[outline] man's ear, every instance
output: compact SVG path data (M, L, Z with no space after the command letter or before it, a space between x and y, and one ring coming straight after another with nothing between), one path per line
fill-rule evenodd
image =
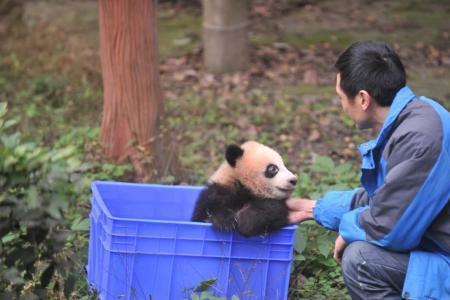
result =
M364 90L360 90L358 93L359 99L359 104L363 110L367 110L370 106L373 99L372 98L368 92Z
M244 151L240 146L234 144L227 146L225 156L227 163L233 167L237 166L236 165L236 161L243 155Z

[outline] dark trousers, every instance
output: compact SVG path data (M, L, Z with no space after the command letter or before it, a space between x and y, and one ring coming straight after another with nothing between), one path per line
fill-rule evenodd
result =
M366 242L358 241L348 245L344 252L342 260L342 270L345 283L353 300L381 300L402 299L401 296L402 291L409 259L409 253L398 253L389 251Z

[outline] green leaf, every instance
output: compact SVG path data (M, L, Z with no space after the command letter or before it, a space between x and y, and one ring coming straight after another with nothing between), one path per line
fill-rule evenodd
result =
M6 121L3 125L3 129L7 129L19 123L20 122L16 119L10 119Z
M30 208L35 208L39 207L40 203L40 196L38 192L38 190L36 186L33 186L29 187L26 198L26 200Z
M304 255L300 254L299 256L298 254L294 256L294 260L297 261L304 261L306 259Z
M331 246L327 236L325 235L321 235L317 237L317 246L320 254L326 258L327 257L328 257L331 252Z
M302 225L314 226L315 227L319 228L319 226L316 222L315 220L308 220L303 222L302 221Z
M70 156L75 152L76 148L72 146L68 146L66 147L61 149L54 152L54 154L51 158L51 159L53 162L58 160L66 158Z
M12 267L2 273L3 278L10 282L11 284L18 285L25 283L25 281L22 277L17 269L18 268Z
M217 278L211 278L203 281L196 287L194 291L198 292L205 291L208 289L217 282Z
M1 139L5 147L11 149L18 145L20 140L20 133L16 132L16 133L6 136L1 136Z
M315 164L312 166L316 171L321 172L333 171L335 167L335 165L333 161L330 157L326 156L317 156L316 159Z
M49 206L46 209L47 212L55 219L61 219L62 217L60 209L61 209L60 205L59 204L55 202L51 202Z
M212 294L208 292L202 292L200 295L200 299L202 300L207 299L212 299L210 298L217 299L215 298L217 297Z
M350 189L350 187L348 185L341 183L337 184L331 185L328 187L328 190L337 191L345 191Z
M27 152L28 148L26 144L22 144L18 146L17 146L14 151L15 154L19 156L22 156Z
M7 102L0 102L0 118L4 117L7 111Z
M340 165L335 168L335 173L338 174L343 174L351 170L352 166L353 165L349 163L345 163Z
M231 299L232 300L239 300L239 297L235 295L233 295Z
M200 298L197 294L193 293L191 295L191 300L200 300Z
M201 293L200 298L202 300L207 300L205 299L214 300L227 300L223 297L217 297L211 293L206 291L205 291Z
M329 258L325 260L322 260L322 264L329 267L336 267L337 265L336 261L332 258Z
M89 220L90 219L86 218L82 220L81 220L78 218L74 220L71 226L71 229L75 231L89 231Z
M10 242L18 238L20 234L17 232L9 232L4 236L3 236L1 240L3 244L9 243Z
M81 161L79 159L72 157L70 157L67 161L68 172L72 172L77 170L81 165Z
M295 239L294 248L298 253L302 253L303 251L306 247L308 237L307 236L306 227L301 225L297 228L295 235Z

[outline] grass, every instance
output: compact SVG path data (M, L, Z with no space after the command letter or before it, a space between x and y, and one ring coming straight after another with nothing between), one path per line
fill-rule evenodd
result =
M438 68L432 68L426 69L420 68L413 68L409 74L409 83L410 87L414 90L417 95L423 95L433 99L437 100L441 103L448 108L450 107L450 88L448 76L448 69Z
M306 28L305 33L287 33L282 35L281 41L293 46L298 47L307 47L319 44L327 43L338 49L342 49L356 40L360 40L363 35L362 34L342 32L343 31L322 30L310 31Z
M189 14L182 12L175 14L168 10L163 10L159 13L158 22L159 51L160 51L162 57L174 56L178 56L190 53L196 48L200 47L201 27L201 17L195 14Z

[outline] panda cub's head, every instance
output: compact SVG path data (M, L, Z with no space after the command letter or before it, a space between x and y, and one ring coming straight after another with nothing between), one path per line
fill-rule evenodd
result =
M227 147L225 156L226 160L214 174L210 177L210 183L214 183L222 185L229 188L236 188L237 183L244 185L247 189L257 196L267 198L280 199L285 199L289 197L293 191L297 181L297 177L285 167L284 163L280 155L272 149L259 143L253 141L249 141L239 146L235 145L231 145Z

